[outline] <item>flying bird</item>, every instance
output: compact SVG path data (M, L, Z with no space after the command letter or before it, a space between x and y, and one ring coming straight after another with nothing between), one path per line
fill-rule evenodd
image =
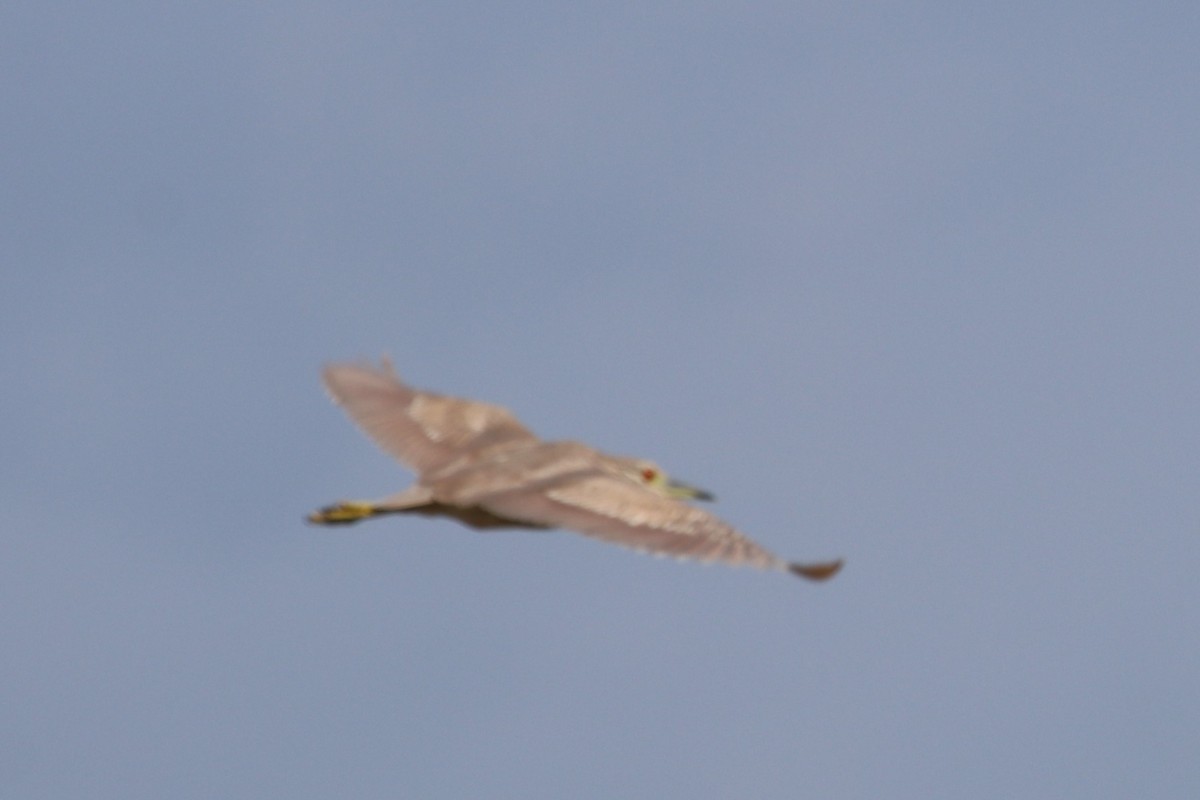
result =
M332 398L377 445L418 474L416 482L408 488L377 501L341 501L309 514L311 524L342 525L381 515L408 514L450 517L474 529L522 528L527 529L562 528L652 554L787 571L810 580L825 580L838 573L843 561L800 563L782 560L712 514L684 501L714 499L709 493L672 479L652 461L606 454L574 441L542 441L503 407L422 391L403 383L386 359L381 367L356 364L332 364L323 370L323 381Z

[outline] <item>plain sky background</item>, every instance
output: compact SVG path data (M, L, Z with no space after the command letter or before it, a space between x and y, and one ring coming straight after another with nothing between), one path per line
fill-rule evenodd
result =
M0 479L0 796L7 798L1179 798L1200 798L1200 13L1196 2L638 3L6 3L0 14ZM303 514L336 498L388 494L411 476L370 445L322 394L321 363L386 354L415 385L507 405L540 434L650 458L718 495L717 513L789 559L847 558L832 583L652 559L566 533L474 533L446 521L396 518L338 531L304 526Z

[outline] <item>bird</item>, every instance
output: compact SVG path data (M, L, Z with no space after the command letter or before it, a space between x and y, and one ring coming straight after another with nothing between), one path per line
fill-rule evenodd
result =
M784 561L713 514L686 501L715 499L711 493L669 477L656 463L644 459L610 455L575 441L542 441L505 407L419 390L402 381L386 357L379 366L362 363L334 363L323 368L322 380L330 396L379 447L416 473L415 484L377 501L343 500L313 511L306 519L314 525L347 525L380 515L406 514L451 518L475 530L561 528L651 554L787 572L818 582L832 577L842 568L843 560L807 563Z

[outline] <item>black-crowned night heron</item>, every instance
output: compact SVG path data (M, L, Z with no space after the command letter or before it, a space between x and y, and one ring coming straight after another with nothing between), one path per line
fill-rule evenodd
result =
M417 390L401 382L386 359L382 368L353 364L333 364L322 372L325 385L333 398L380 447L418 473L415 485L378 501L343 501L309 514L309 522L326 525L347 524L378 515L401 513L451 517L473 528L564 528L649 553L770 569L782 569L812 580L825 580L838 572L843 562L789 563L771 553L710 513L682 501L713 499L708 493L672 480L652 461L607 455L577 442L544 442L501 407Z

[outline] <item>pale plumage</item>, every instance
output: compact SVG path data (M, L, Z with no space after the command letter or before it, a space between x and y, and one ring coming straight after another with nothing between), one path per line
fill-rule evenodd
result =
M828 579L840 569L841 561L810 564L789 563L777 557L707 511L686 504L684 499L712 499L708 493L671 480L652 462L608 455L576 442L543 442L502 407L415 390L400 381L387 361L382 368L353 364L330 365L322 374L330 395L380 447L419 474L415 485L379 501L345 501L310 514L309 521L319 524L344 524L383 514L404 513L451 517L473 528L563 528L649 553L770 569L783 569L814 580Z

